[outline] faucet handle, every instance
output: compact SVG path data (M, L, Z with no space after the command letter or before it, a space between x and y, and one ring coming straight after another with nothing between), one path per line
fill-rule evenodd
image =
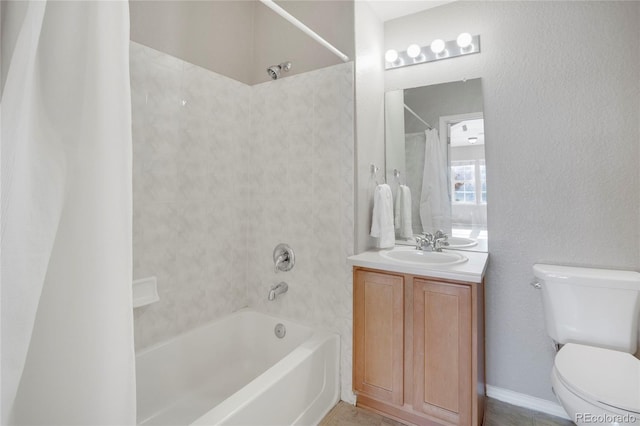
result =
M273 252L274 269L275 273L280 271L284 272L288 271L292 269L295 263L295 255L292 248L288 244L282 243L276 246Z
M434 237L438 239L439 238L447 239L448 238L448 234L446 234L442 229L441 231L440 229L435 232Z
M449 242L445 240L447 237L446 236L441 238L436 238L433 243L433 247L434 251L438 251L438 252L442 251L442 248L445 247L449 246Z

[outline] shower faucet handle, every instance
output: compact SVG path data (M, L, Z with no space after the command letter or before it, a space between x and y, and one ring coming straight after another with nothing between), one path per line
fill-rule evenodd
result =
M292 248L288 244L280 243L275 248L273 252L274 270L275 274L280 271L285 272L291 270L295 264L295 255Z

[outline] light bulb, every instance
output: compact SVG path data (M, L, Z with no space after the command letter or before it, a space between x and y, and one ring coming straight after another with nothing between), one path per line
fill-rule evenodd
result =
M419 45L415 44L411 44L407 49L407 55L411 58L417 58L421 53L421 49Z
M433 53L438 54L444 51L445 49L445 42L441 39L436 39L431 43L430 47Z
M393 49L390 49L386 51L385 56L385 60L390 63L391 63L395 62L398 58L398 53L397 51Z
M466 33L461 33L457 38L456 42L460 48L465 48L471 45L472 42L472 38L471 34L464 32Z

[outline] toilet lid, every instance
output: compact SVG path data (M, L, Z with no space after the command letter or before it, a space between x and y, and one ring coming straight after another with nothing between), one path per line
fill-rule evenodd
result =
M574 392L587 400L594 401L627 411L640 413L640 360L630 354L618 351L576 344L568 343L557 354L554 362L557 373L564 384Z

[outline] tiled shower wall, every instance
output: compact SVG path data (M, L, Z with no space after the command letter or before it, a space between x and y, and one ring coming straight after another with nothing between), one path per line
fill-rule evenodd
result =
M248 160L250 188L249 192L248 253L248 305L259 310L339 332L341 336L342 395L344 399L351 400L352 293L350 268L346 263L346 257L354 253L354 204L353 65L349 63L252 86L252 133ZM272 252L279 242L289 243L297 256L295 266L291 271L275 273ZM274 301L267 301L268 287L281 281L289 283L288 293Z
M136 348L146 347L245 306L341 333L342 341L342 399L351 400L351 346L352 306L351 273L345 258L354 252L354 201L353 66L351 62L250 87L132 42L131 56L134 144L134 278L157 275L161 302L135 309ZM273 248L282 241L291 245L296 253L296 265L291 272L275 274L272 257ZM289 283L289 293L271 302L267 301L269 286L280 281Z
M247 223L247 146L250 122L250 87L154 50L132 42L130 51L132 100L133 140L133 233L134 279L157 276L160 301L134 310L136 348L146 347L238 309L246 305L246 262L245 247Z

